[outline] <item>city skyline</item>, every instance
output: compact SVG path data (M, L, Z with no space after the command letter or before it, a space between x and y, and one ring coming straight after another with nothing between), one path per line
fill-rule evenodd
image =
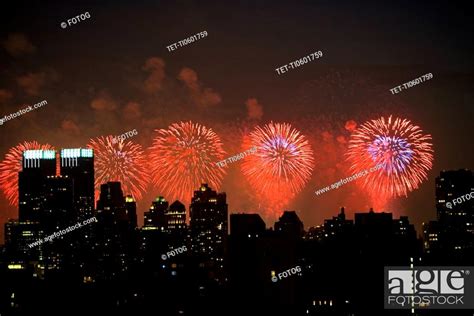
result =
M0 276L6 280L0 291L0 310L13 313L27 311L36 294L24 285L34 281L40 288L63 282L68 291L79 291L78 295L65 298L59 303L52 298L43 298L32 306L50 309L52 304L74 304L76 299L94 300L100 309L145 310L154 304L156 294L167 298L162 307L166 314L194 314L197 308L202 312L219 313L221 304L230 304L235 311L243 308L238 304L241 299L252 301L256 312L265 313L270 302L278 298L279 302L272 307L275 312L284 311L305 315L326 312L332 315L353 315L383 309L383 300L377 287L384 275L375 273L368 275L349 272L353 269L363 269L367 272L378 271L384 266L416 265L472 264L474 244L474 199L448 204L451 199L474 194L474 174L471 170L443 171L436 180L437 220L424 224L422 234L418 234L409 217L383 212L356 212L353 219L347 218L343 206L336 216L324 220L323 224L305 230L303 222L295 211L283 210L274 225L267 225L259 213L228 213L227 192L218 192L204 182L195 189L187 212L185 205L177 200L170 204L163 196L156 197L143 215L144 226L137 225L137 204L134 198L123 190L120 181L102 183L96 206L91 204L94 198L94 150L82 148L64 148L57 153L53 150L27 150L22 153L22 168L19 174L19 197L18 219L9 220L5 225L5 245L0 245ZM371 304L369 299L351 287L339 286L349 279L358 284L362 275L379 303ZM341 274L339 264L347 256L356 263ZM184 290L184 301L166 290L170 287ZM107 295L93 293L96 287L103 288ZM109 294L114 302L104 300ZM338 271L336 280L330 276Z
M17 0L4 3L0 12L0 259L0 316L91 314L183 316L205 315L378 316L382 315L405 316L446 315L472 316L474 305L474 145L472 138L474 107L474 23L469 3L442 3L435 1L306 1L126 0L77 2ZM432 280L420 280L428 274Z
M51 161L49 168L49 173L52 178L58 175L58 171L61 170L60 174L67 178L69 174L74 177L82 177L81 179L89 182L88 188L81 188L78 192L84 196L90 195L93 191L94 165L94 150L86 148L64 148L57 151L55 150L28 150L22 153L23 158L22 162L23 168L30 167L37 167L38 164L37 159L46 159L45 162ZM98 196L91 206L92 201L87 201L86 197L79 202L80 198L74 203L86 203L82 206L85 207L84 211L86 215L90 215L98 202L100 198ZM142 227L147 226L147 214L152 214L143 209L143 215L138 217L137 223L142 223ZM149 201L152 209L156 202L163 201L168 205L165 196L159 195L154 200ZM183 205L181 201L177 199L172 204L183 206L185 213L189 216L190 209ZM439 201L435 200L434 207L434 217L439 218ZM82 164L88 166L88 171L82 172L74 171ZM304 227L310 230L315 227L319 227L328 219L324 219L321 223L311 226ZM229 214L253 214L255 213L236 210L236 211ZM128 192L124 192L125 196L136 202L136 199ZM421 232L424 228L421 226L415 230L420 234L417 236L422 236ZM22 208L20 206L18 219L22 219L21 213ZM387 210L374 210L378 213L386 213ZM354 218L356 214L365 210L357 210L353 212ZM442 170L441 175L456 171L446 171ZM457 169L458 172L463 170L469 173L469 169ZM117 183L121 184L120 181L110 181L106 183ZM280 210L282 214L290 208ZM202 183L200 187L207 186L207 183ZM52 162L59 157L61 159L56 162ZM371 206L367 211L374 211ZM293 210L300 214L301 210ZM278 221L278 217L274 220L274 224ZM424 225L433 220L428 220ZM20 173L20 184L22 178ZM345 210L345 206L340 207Z
M192 121L211 128L221 138L227 158L242 152L242 138L256 126L263 126L271 122L288 123L305 135L313 149L315 166L310 179L286 207L299 210L307 226L315 226L344 205L348 214L373 207L380 210L355 182L320 196L315 196L314 191L352 175L344 155L352 128L368 120L391 115L407 118L432 136L435 153L433 167L420 187L404 197L395 199L384 210L410 216L417 226L436 217L431 209L435 178L442 170L474 169L469 129L472 121L472 43L465 41L473 25L461 12L466 11L454 6L441 9L436 4L404 3L403 7L379 3L357 5L344 1L345 5L297 2L287 11L284 4L250 5L237 3L225 5L139 2L133 6L122 0L119 5L108 3L89 5L80 10L59 3L31 4L4 10L1 15L5 25L0 34L0 58L5 67L0 80L0 117L45 100L46 105L8 121L0 126L0 159L4 159L9 149L25 141L36 141L58 147L83 147L96 137L122 134L135 130L139 133L126 140L146 148L151 147L155 129L165 129L173 123ZM232 163L218 190L237 192L228 200L232 210L261 211L259 207L263 202L250 187L241 170L242 162ZM325 56L279 76L275 68L319 49ZM433 79L393 95L390 89L427 73L433 73ZM205 29L209 35L171 52L166 47ZM0 192L0 224L15 215L15 209ZM148 202L164 191L149 187L138 208L140 215L148 206ZM87 11L91 17L62 29L61 22ZM436 45L425 35L433 32L451 40ZM176 23L174 16L184 15L187 23ZM401 30L400 23L379 23L385 21L405 21ZM81 44L86 37L91 50ZM439 29L439 20L450 27ZM347 46L358 54L346 54ZM363 17L361 12L378 12ZM63 62L66 55L73 62ZM421 10L425 19L418 19Z

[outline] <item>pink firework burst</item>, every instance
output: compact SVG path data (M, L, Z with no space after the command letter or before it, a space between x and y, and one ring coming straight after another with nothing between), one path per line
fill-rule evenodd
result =
M422 181L427 179L427 173L433 166L433 152L431 135L425 134L420 127L412 124L410 120L390 116L387 120L383 117L366 122L357 128L351 136L347 155L347 159L351 166L351 170L356 173L373 168L378 165L384 166L380 171L370 173L363 177L359 181L363 188L367 190L372 197L379 201L401 196L407 196L408 192L418 188Z
M95 174L95 183L96 191L100 190L100 185L110 181L117 181L121 182L124 194L132 194L136 200L140 200L149 182L149 178L147 170L147 162L141 145L129 141L119 140L115 143L112 136L102 136L89 141L88 147L94 149L95 158L94 162Z
M246 150L254 146L258 148L255 154L249 155L244 159L241 169L251 186L269 207L268 209L275 215L281 212L281 208L285 206L297 193L301 191L310 178L314 167L313 151L305 136L295 129L288 123L275 123L271 122L262 128L258 126L251 132L249 136L244 138L242 149Z

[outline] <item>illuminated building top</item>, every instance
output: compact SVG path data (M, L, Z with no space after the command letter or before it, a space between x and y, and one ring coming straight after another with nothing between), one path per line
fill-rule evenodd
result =
M74 148L70 149L62 149L61 152L61 157L64 158L80 158L78 157L87 158L92 158L93 156L93 149L85 148Z
M26 159L55 159L55 151L53 150L27 150L23 152L23 157Z

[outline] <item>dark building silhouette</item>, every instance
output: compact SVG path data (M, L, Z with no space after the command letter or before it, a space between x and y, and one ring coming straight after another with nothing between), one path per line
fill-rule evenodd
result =
M165 212L166 221L166 225L165 230L169 237L169 244L170 248L174 248L183 246L188 244L187 239L188 231L186 223L186 209L184 204L179 201L174 201Z
M62 149L60 153L60 171L61 175L69 177L73 181L74 193L73 191L74 207L78 215L78 218L84 220L89 218L93 215L94 207L94 155L92 149L78 148L72 149Z
M47 176L54 176L56 173L56 154L54 150L28 150L23 153L22 170L19 174L19 219L21 222L28 221L39 221L39 217L44 204L44 186Z
M193 254L198 258L200 268L203 268L204 272L214 275L215 280L219 282L224 282L224 268L225 248L228 231L228 206L226 202L226 193L218 193L210 188L207 184L202 184L199 190L195 191L190 203L190 228L191 246Z
M262 304L261 295L266 290L265 286L270 278L270 267L266 264L264 252L266 247L263 241L266 235L266 226L259 214L230 214L230 221L229 250L229 273L230 285L232 292L230 295L239 301L245 301L249 305L255 308Z
M257 238L259 234L262 235L265 233L266 227L265 223L261 217L257 214L241 214L230 214L230 236L237 237L246 239Z
M0 247L0 315L29 315L37 313L65 314L73 308L75 312L87 312L92 305L96 311L117 314L145 314L159 306L161 315L220 315L224 314L283 315L383 315L383 266L435 265L470 265L472 226L472 200L466 200L448 209L445 204L458 196L472 192L472 173L466 170L443 172L437 180L437 220L424 225L425 252L408 217L393 218L393 213L359 212L348 220L344 208L336 215L305 233L303 224L295 211L285 211L274 224L274 229L266 229L265 223L258 214L230 214L230 235L228 235L228 207L225 193L218 193L205 184L195 191L190 206L190 226L186 226L186 207L178 200L171 204L163 197L156 198L144 215L144 227L137 228L137 205L135 199L123 191L120 182L102 183L96 211L90 203L93 198L93 152L81 149L61 150L60 172L56 171L55 151L25 151L20 179L20 219L8 221L5 226L5 247ZM85 215L96 215L98 221L37 246L28 246L48 235L82 220ZM281 274L296 267L299 272L280 278ZM392 314L410 314L409 310Z
M158 273L161 269L170 268L173 263L171 259L177 258L168 258L163 260L162 258L167 252L187 245L187 239L186 210L184 205L180 202L176 201L169 205L168 201L163 197L159 195L152 203L148 212L144 212L144 225L140 231L141 244L140 249L145 264L150 273ZM165 260L167 264L162 267ZM184 257L178 255L178 259Z
M436 198L437 220L424 223L423 227L425 251L430 255L430 258L438 262L444 262L445 264L457 262L474 262L474 176L471 170L462 169L455 171L442 171L436 179Z
M43 275L44 267L42 259L44 254L42 245L35 247L29 247L28 245L44 237L46 233L46 221L40 222L48 214L45 210L45 204L47 200L51 203L51 195L46 200L46 182L49 176L54 176L56 173L56 154L54 150L28 150L23 152L22 159L22 169L19 173L19 181L18 185L19 195L19 220L11 220L5 224L5 252L11 264L18 264L24 269L37 269L39 275Z
M159 195L152 203L150 207L149 211L144 213L144 227L154 227L160 231L164 232L167 225L166 213L169 206L168 201L163 197Z
M128 222L131 229L136 229L137 227L137 207L136 202L132 195L127 195L125 199L125 208Z
M97 269L96 277L100 279L110 280L122 278L127 276L131 267L136 259L135 251L137 244L137 237L134 224L130 221L130 217L127 211L127 207L133 211L135 202L129 200L127 203L122 190L120 182L109 182L101 186L100 197L97 203L97 214L98 222L96 231Z
M324 220L323 233L318 237L323 238L346 238L349 234L353 233L354 224L353 220L347 220L345 215L345 211L344 207L342 207L339 214L331 219Z
M45 201L41 210L40 223L45 235L50 235L67 227L77 222L78 216L74 207L73 190L73 183L72 179L66 176L48 176L45 181L44 188L44 195ZM70 271L76 263L75 256L78 249L77 237L74 234L70 233L55 238L53 242L43 244L44 253L43 257L45 273L55 273L59 272L60 275ZM69 269L69 271L64 270Z
M275 231L278 232L283 233L288 236L294 238L298 238L302 237L304 233L304 229L303 224L299 218L295 211L285 211L283 214L275 224Z
M170 233L175 232L180 232L186 229L186 210L184 204L177 200L170 205L165 214L166 216L166 231Z

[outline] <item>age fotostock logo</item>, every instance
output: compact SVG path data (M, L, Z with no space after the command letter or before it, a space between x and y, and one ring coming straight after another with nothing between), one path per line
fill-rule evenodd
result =
M385 267L385 274L384 305L386 309L424 309L428 308L437 309L470 309L474 308L474 281L471 276L471 272L474 267L427 267L426 266L413 268L403 267Z

